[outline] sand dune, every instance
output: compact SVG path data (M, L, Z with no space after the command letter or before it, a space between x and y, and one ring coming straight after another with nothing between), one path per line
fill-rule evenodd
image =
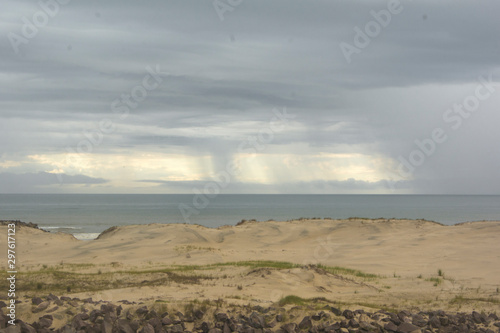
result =
M317 263L350 267L378 274L391 275L395 272L401 275L430 274L440 268L457 278L481 280L481 283L498 284L500 273L500 222L477 222L448 226L426 221L402 220L307 220L287 222L248 222L243 225L213 229L196 225L174 224L160 224L123 226L102 234L96 241L79 241L66 234L52 234L29 228L21 228L18 232L20 262L24 265L68 263L88 263L103 264L117 261L124 264L137 265L147 261L182 264L203 264L228 261L253 260L270 260L289 261L300 264ZM190 258L185 257L186 252L190 253Z
M242 266L219 266L212 269L206 268L200 273L210 274L211 278L197 283L164 283L165 273L148 273L148 277L131 275L118 281L132 281L131 287L110 286L108 290L87 293L80 291L76 295L98 299L115 300L119 299L142 300L166 299L175 300L227 297L243 302L275 302L284 296L294 294L303 297L322 297L350 302L370 302L394 306L441 307L454 307L453 297L465 296L478 301L459 305L474 308L494 308L499 303L479 301L488 298L497 299L500 282L500 222L478 222L447 226L432 222L416 220L374 220L353 219L349 220L310 220L279 222L249 222L236 226L227 226L216 229L207 228L197 225L173 224L160 224L125 226L108 230L94 241L79 241L69 235L48 233L33 228L19 227L17 233L19 271L39 271L43 265L63 268L72 264L93 264L79 271L94 273L98 270L104 273L131 270L157 269L174 265L201 265L245 261L279 261L295 263L304 266L288 269ZM367 279L348 273L326 272L312 265L340 266L378 275L376 279ZM139 279L151 282L138 287ZM2 249L7 248L3 237L0 242ZM445 276L438 276L438 269Z

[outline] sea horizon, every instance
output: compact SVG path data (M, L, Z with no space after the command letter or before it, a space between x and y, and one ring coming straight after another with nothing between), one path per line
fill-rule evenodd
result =
M158 223L181 223L196 224L214 228L226 225L235 225L242 220L250 220L265 221L270 220L283 221L303 218L338 219L345 219L354 217L374 219L378 218L395 219L423 219L449 225L474 221L500 220L500 195L482 195L396 194L221 194L196 205L193 194L133 194L129 193L115 194L38 194L0 194L0 220L17 220L34 223L44 230L55 232L59 231L69 233L80 239L93 239L103 231L113 226Z

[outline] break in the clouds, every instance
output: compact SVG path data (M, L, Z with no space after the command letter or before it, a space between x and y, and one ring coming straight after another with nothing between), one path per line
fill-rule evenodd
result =
M500 193L500 139L500 84L499 2L494 0L474 1L330 1L325 0L303 1L133 1L5 0L0 15L0 192L186 193L215 181L226 193Z

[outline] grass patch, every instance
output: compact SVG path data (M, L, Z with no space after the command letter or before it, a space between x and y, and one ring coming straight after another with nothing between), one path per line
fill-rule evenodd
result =
M358 270L346 268L345 267L333 266L335 267L325 266L321 264L317 267L323 269L328 272L335 275L350 275L367 279L373 279L378 278L381 276L375 274L367 273Z
M172 283L185 284L199 284L203 281L221 278L216 273L213 277L209 271L219 268L246 267L253 269L263 268L280 269L290 269L304 267L290 262L262 260L264 261L245 261L220 263L205 265L176 265L160 268L154 268L142 270L138 269L131 269L108 272L98 269L93 272L76 272L74 270L94 268L95 264L67 264L52 266L42 266L36 271L18 272L18 288L24 292L38 294L48 293L61 294L67 293L90 292L122 288L168 285ZM337 266L333 267L322 265L316 266L334 275L348 275L368 279L380 277L374 274L365 273L361 271ZM8 290L8 281L4 278L0 283L0 289ZM237 285L238 290L244 289L241 285Z
M297 305L301 306L306 304L307 300L295 295L289 295L284 297L278 302L279 306L283 306L291 304L293 305Z
M473 302L485 302L495 304L500 304L500 300L495 298L490 297L488 298L469 298L459 295L453 298L449 303L452 304L461 304Z
M433 282L435 287L436 286L440 285L443 281L441 278L436 277L432 277L424 280L426 281Z

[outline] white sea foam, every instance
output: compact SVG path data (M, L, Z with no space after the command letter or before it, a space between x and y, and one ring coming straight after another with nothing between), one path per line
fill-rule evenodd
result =
M63 229L78 230L83 228L76 227L66 226L44 226L39 228L45 230L49 231L50 230Z
M76 239L81 240L93 240L97 238L100 234L101 233L73 233L73 235Z

